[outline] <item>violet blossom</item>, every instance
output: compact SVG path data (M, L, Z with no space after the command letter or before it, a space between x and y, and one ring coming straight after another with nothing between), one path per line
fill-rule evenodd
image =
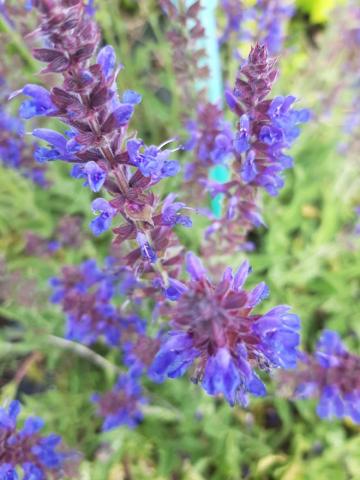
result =
M286 28L287 24L292 17L295 11L295 6L293 1L276 0L257 0L255 4L250 6L246 4L243 0L221 0L221 7L226 17L226 25L220 40L221 44L227 43L233 35L238 40L247 40L253 43L258 42L266 46L271 55L276 55L281 51L285 38Z
M0 106L0 162L6 167L18 170L20 174L42 187L47 187L49 183L45 175L47 170L46 166L36 164L33 158L33 151L34 147L26 143L24 139L24 125L20 118L11 116Z
M299 358L298 368L294 372L288 373L280 377L283 381L292 386L293 393L299 398L316 398L318 402L316 410L320 417L326 419L350 417L356 423L360 424L360 357L348 351L337 333L330 330L323 330L313 355L302 353Z
M141 406L148 401L142 394L142 389L138 380L138 375L134 373L126 375L121 375L118 379L113 389L103 394L94 394L92 400L97 406L97 415L103 418L103 423L102 430L106 431L124 425L131 428L135 427L142 421L143 417Z
M53 434L45 436L40 433L44 426L43 420L38 417L28 417L20 429L17 424L17 418L20 412L21 407L19 401L15 400L9 404L8 409L0 408L0 478L5 479L14 480L18 480L17 468L21 468L24 476L21 478L36 480L45 480L51 477L61 478L70 474L69 467L74 466L79 459L78 454L64 449L61 445L62 440L60 436Z
M267 98L278 73L273 59L269 58L266 47L257 44L251 51L247 62L241 66L238 72L235 86L232 92L227 91L227 101L230 108L239 116L238 129L235 139L234 146L237 156L238 171L243 181L248 184L263 188L271 195L277 195L284 183L281 173L292 166L292 158L283 151L290 148L300 133L299 124L309 120L310 114L306 109L296 110L291 107L296 99L290 95L285 97L279 96L273 99Z
M189 133L189 138L183 148L193 152L195 157L193 162L188 164L185 174L185 179L188 183L190 180L193 186L205 184L209 173L209 169L215 165L224 163L231 158L233 150L233 134L231 124L225 121L221 108L217 105L208 103L198 105L196 118L188 120L184 125Z
M309 119L310 113L307 109L293 110L294 96L267 98L277 75L276 61L269 57L265 46L257 45L252 48L247 61L240 66L233 91L225 91L228 105L238 117L237 129L236 133L232 133L229 125L222 120L223 114L218 107L207 105L199 108L198 119L189 121L191 135L186 148L193 148L196 158L188 167L187 178L201 194L210 193L212 198L222 198L222 215L209 215L211 224L205 233L208 242L203 252L210 252L215 248L220 250L225 249L231 251L251 248L247 239L248 233L254 228L265 225L259 205L258 188L265 189L269 195L277 195L284 184L283 171L292 167L293 161L287 152L300 134L299 125ZM221 182L209 178L211 164L217 162L228 167L228 178Z
M169 313L171 329L166 340L162 344L151 368L151 375L161 381L166 377L174 378L182 376L191 366L193 371L192 377L195 382L200 382L205 391L210 395L223 394L228 402L232 405L236 403L247 404L247 394L264 395L266 391L265 387L254 368L266 370L277 368L295 368L298 354L300 319L294 314L290 313L290 307L283 305L275 307L263 315L251 313L253 309L269 294L268 287L262 282L249 292L242 289L250 270L248 262L244 262L234 275L230 267L226 269L220 282L216 285L209 278L200 260L192 252L186 255L186 265L190 278L187 287Z
M130 332L145 334L145 322L136 314L128 314L121 311L114 300L124 295L130 295L132 290L140 285L127 268L118 268L110 262L101 269L97 265L95 261L89 260L78 266L64 266L60 278L52 278L51 283L54 290L52 297L52 302L60 304L67 318L66 331L66 337L90 345L102 337L109 346L120 346L122 341L128 340Z
M126 241L130 251L124 255L125 261L135 269L142 268L144 263L154 264L151 271L156 270L155 263L164 261L164 242L156 241L159 234L176 239L170 234L174 225L161 221L161 200L152 192L152 186L164 178L176 175L179 170L179 162L172 157L176 149L163 148L167 142L159 146L146 147L141 139L128 133L129 123L137 106L142 100L141 95L132 90L127 90L121 95L117 90L116 80L122 66L117 64L114 49L109 44L97 51L100 39L99 29L82 0L75 0L70 3L64 0L35 0L32 5L40 12L40 25L36 32L44 38L45 47L32 50L34 57L47 65L43 72L63 74L63 82L49 91L43 86L29 84L11 96L22 94L30 98L22 103L19 113L25 118L40 116L57 117L67 126L64 134L40 127L32 132L35 137L47 143L36 150L35 157L40 162L60 160L73 164L72 176L81 179L95 192L107 191L110 198L97 198L91 205L97 216L89 225L96 237L112 227L113 219L117 221L115 242L119 245Z
M195 83L207 78L209 74L209 70L204 59L206 55L206 51L199 42L205 35L205 30L200 19L201 4L201 0L196 0L190 3L185 0L180 0L176 3L171 0L159 0L160 5L171 22L167 31L167 38L171 47L172 63L177 83L180 96L180 104L188 117L188 110L193 108L195 104L205 101L205 87L197 91L194 87Z

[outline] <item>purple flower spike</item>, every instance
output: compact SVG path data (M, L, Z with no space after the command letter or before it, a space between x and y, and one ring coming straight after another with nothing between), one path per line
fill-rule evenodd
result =
M67 266L63 267L60 278L55 278L50 281L54 292L51 299L55 303L59 303L67 317L66 334L67 338L90 345L101 339L109 345L117 348L127 340L132 340L132 336L144 335L146 324L141 318L134 314L125 316L117 305L120 295L129 297L136 287L141 286L129 269L112 265L111 261L104 267L100 268L93 259L76 266Z
M234 276L230 267L225 270L222 280L216 285L212 283L200 261L193 253L188 253L186 259L187 269L191 277L186 289L178 299L176 305L169 310L172 329L155 358L151 371L152 375L160 380L167 376L173 378L184 374L189 367L194 364L194 382L200 382L207 393L213 395L222 393L230 404L247 404L247 393L265 395L265 387L254 371L255 367L267 370L271 368L293 368L296 364L298 353L300 321L296 315L290 314L288 306L277 306L264 315L252 314L252 309L268 295L268 288L262 282L249 293L242 288L250 267L246 261Z
M228 128L220 120L222 112L215 106L208 104L198 109L201 122L189 121L186 127L193 133L185 148L196 150L197 163L191 164L186 173L186 180L192 182L192 187L202 194L210 194L212 200L213 224L206 230L206 239L209 243L203 251L210 255L216 250L234 252L253 248L252 244L248 242L247 235L253 228L265 225L258 205L259 189L264 189L270 196L276 196L284 185L283 171L293 166L292 158L284 153L286 149L290 148L300 132L299 125L311 117L307 110L293 110L294 96L267 98L277 76L276 61L268 56L265 45L256 44L251 50L246 62L241 63L232 93L226 89L225 96L229 107L238 117L236 133L227 133ZM241 7L238 2L230 0L223 3L234 15ZM211 163L220 163L222 159L225 167L217 167L209 171ZM216 139L220 139L219 146Z
M109 195L109 202L101 198L93 202L93 208L99 215L91 222L90 227L96 237L111 227L113 217L118 214L119 224L114 230L114 243L127 245L127 251L123 251L122 261L136 270L140 268L153 282L156 273L149 263L154 263L159 256L168 269L171 278L180 274L180 257L177 253L168 255L166 250L179 251L179 243L173 229L176 224L191 226L191 221L176 208L162 217L162 200L150 189L154 184L179 172L179 163L169 157L178 149L164 150L166 142L158 146L145 147L143 141L134 139L134 133L129 131L129 123L137 106L142 100L141 94L129 89L122 93L118 92L117 77L122 67L117 62L114 47L107 45L98 50L101 40L100 30L94 19L94 2L75 0L37 0L32 3L40 21L35 34L42 37L43 47L33 49L33 56L46 65L42 72L56 74L50 93L41 86L27 85L13 96L21 93L31 98L21 106L22 114L27 118L37 115L46 115L56 118L66 125L68 129L63 135L48 129L36 129L33 135L49 144L36 148L35 159L41 163L56 160L62 160L72 163L71 176L84 180L93 192L100 192L104 187ZM39 167L32 175L38 181L42 181ZM218 139L218 149L223 149L222 140ZM149 241L143 241L141 234L145 234ZM134 246L135 239L139 239L139 247ZM160 285L161 291L169 285Z
M227 43L232 35L238 40L249 40L253 43L258 41L264 44L272 55L278 54L282 49L285 37L286 29L286 25L294 13L294 6L284 0L258 0L250 6L247 3L240 0L221 0L221 6L225 13L227 22L226 27L220 39L220 43ZM252 29L248 29L246 23L250 18L254 25Z
M292 96L283 97L279 96L272 100L266 99L277 76L277 71L274 60L268 57L266 47L257 44L251 51L247 62L240 67L234 89L232 94L227 94L228 102L233 111L239 115L238 131L234 141L234 148L238 155L239 170L244 183L263 188L271 195L277 195L284 182L281 176L281 172L292 165L292 159L283 153L284 150L290 148L300 133L299 124L309 120L311 114L306 110L294 110L292 106L296 99Z

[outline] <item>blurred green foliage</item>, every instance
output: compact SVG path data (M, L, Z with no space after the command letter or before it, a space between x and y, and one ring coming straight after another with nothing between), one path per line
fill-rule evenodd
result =
M343 480L360 478L360 429L348 422L321 422L316 416L313 401L290 401L276 397L276 386L269 383L270 395L262 400L252 399L249 409L231 408L221 400L208 397L186 378L159 385L146 384L147 394L151 400L145 411L145 422L133 432L122 428L103 434L89 399L92 392L110 388L114 380L112 369L101 369L89 359L52 341L63 334L64 319L58 308L49 302L48 278L58 274L63 264L76 264L87 258L102 259L106 255L110 236L95 240L88 234L82 249L63 248L50 257L32 257L24 253L24 238L28 230L49 238L63 214L79 214L83 220L85 231L90 218L91 193L78 181L70 178L68 166L50 165L51 189L37 189L15 171L0 169L0 251L6 262L6 273L1 280L10 282L12 274L20 271L22 280L0 303L1 340L0 365L3 399L20 392L25 414L40 414L45 420L47 429L63 435L67 443L84 453L79 475L82 480L237 480L241 478L257 480ZM331 17L330 10L338 2L298 0L298 6L308 13L312 22L327 22L325 33L318 38L318 49L312 48L305 34L306 26L296 22L290 26L289 50L282 61L282 76L277 87L279 93L294 93L300 97L302 106L313 107L314 118L304 130L294 152L296 168L286 174L286 187L278 199L264 199L264 210L268 227L253 235L257 250L249 256L254 272L250 281L264 280L270 285L271 295L264 308L280 303L290 304L303 320L303 348L311 349L320 330L325 327L339 331L353 351L359 353L360 241L353 233L353 206L360 202L360 177L354 152L341 153L343 113L351 102L351 96L342 96L329 112L325 92L330 93L339 80L341 70L336 63L329 66L329 45L335 45L336 17ZM133 125L146 140L155 144L167 137L182 133L181 112L171 65L171 52L165 38L163 18L153 2L102 0L97 15L106 42L114 45L125 68L120 75L119 88L132 88L143 94L144 99L134 118ZM12 35L7 50L23 64L23 77L14 82L31 80L39 65L34 65L18 37ZM192 232L181 231L180 235L188 248L199 250L204 222L197 218ZM15 373L33 351L41 353L30 366L24 379L16 384ZM116 354L98 345L95 350L113 364L117 362ZM19 295L32 287L36 292L26 306L19 302ZM242 261L243 253L224 260L235 267ZM236 61L230 58L225 71L236 72ZM171 180L163 190L180 188Z
M322 23L328 20L332 10L337 6L345 5L346 0L295 0L298 7L309 15L311 22L316 23Z

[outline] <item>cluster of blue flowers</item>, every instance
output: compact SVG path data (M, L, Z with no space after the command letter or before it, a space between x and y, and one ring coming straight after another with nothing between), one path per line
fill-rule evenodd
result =
M48 144L36 149L35 158L41 163L57 160L65 161L73 165L71 172L73 177L81 179L95 194L106 189L111 199L100 197L93 201L92 208L97 217L89 224L93 233L96 237L110 229L115 217L122 223L114 229L117 243L127 242L132 249L123 261L136 269L142 264L154 264L163 257L166 246L161 239L165 236L174 242L171 231L176 224L163 221L159 212L162 208L161 201L153 194L152 187L162 179L176 175L180 169L178 161L171 158L177 148L170 149L164 148L170 141L165 142L159 146L146 146L142 140L128 133L128 126L136 107L142 100L141 95L132 90L126 90L121 96L117 89L117 78L122 66L117 64L114 48L109 45L102 48L96 54L100 39L99 30L83 1L75 1L70 4L62 0L52 0L48 2L37 1L35 5L41 13L41 30L45 38L45 48L38 48L33 51L35 58L47 64L45 72L61 73L64 77L61 86L56 86L50 91L39 85L30 84L13 93L12 97L22 94L28 97L21 105L19 114L24 118L28 119L38 116L58 117L67 127L63 134L46 128L37 128L32 131L33 136ZM62 17L55 15L56 8L62 8ZM189 222L182 222L182 226L189 226ZM175 218L180 219L185 217L178 214ZM64 33L60 36L56 34L59 30Z
M189 138L184 146L184 150L195 150L196 158L202 166L209 168L211 166L224 163L228 160L232 153L233 135L232 127L230 122L225 121L223 112L217 105L209 103L198 105L196 119L191 119L186 122L185 126L189 134ZM198 178L198 173L191 170L187 174ZM188 167L193 170L194 162Z
M152 366L151 374L160 381L166 377L175 378L183 375L188 368L195 364L193 378L195 382L201 381L202 386L209 395L223 394L230 404L240 403L246 406L248 392L257 395L264 395L266 391L265 386L255 372L254 367L265 369L276 368L295 368L298 355L300 320L295 314L289 313L290 307L283 305L277 306L262 316L251 312L269 293L268 287L262 282L249 292L244 291L243 287L250 269L247 261L233 274L230 267L226 269L222 278L218 285L214 285L209 278L200 260L192 252L186 255L186 265L190 278L186 291L182 293L171 313L171 329L167 338L161 346Z
M121 375L115 384L113 389L103 394L94 394L92 400L97 407L97 414L104 419L102 429L105 431L121 426L126 426L130 428L134 428L142 421L143 417L141 406L147 403L147 399L143 396L138 374L134 369L127 375Z
M296 110L292 108L296 98L292 96L283 97L279 96L273 99L266 98L270 91L278 73L274 59L270 58L265 46L256 45L251 51L247 62L240 67L233 91L226 94L228 105L239 117L238 130L234 144L235 150L239 158L241 177L245 183L263 188L271 195L277 195L284 184L281 174L283 170L292 167L292 158L283 151L290 148L300 133L299 124L306 122L310 119L310 113L308 109Z
M316 398L320 401L317 406L317 412L320 417L325 419L350 417L356 423L360 424L360 357L347 351L339 335L331 330L324 330L316 346L315 353L311 355L303 353L300 356L300 362L297 370L288 377L289 384L293 383L295 388L295 395L301 398Z
M186 180L192 182L192 187L201 193L209 193L213 198L212 206L215 215L209 215L213 224L206 230L206 239L209 244L209 251L226 249L235 250L253 248L246 237L251 230L264 224L258 204L258 187L265 189L268 194L275 196L284 185L283 170L293 167L293 159L287 153L300 133L300 124L308 121L311 113L306 109L297 110L292 107L296 100L294 96L268 98L278 73L275 59L270 57L264 45L257 44L252 48L247 61L240 65L233 90L225 92L228 106L238 117L237 129L234 133L229 124L224 121L224 114L218 106L207 103L197 108L197 118L187 122L186 126L191 135L185 147L194 151L194 161L187 167ZM223 168L215 173L211 169L216 165ZM217 208L216 199L222 200L221 209Z
M6 167L18 170L24 177L28 178L38 185L42 187L48 186L48 182L46 178L46 167L39 165L34 161L32 147L24 142L24 124L19 118L9 115L4 108L0 106L0 162Z
M46 436L41 435L41 431L44 426L43 420L38 417L31 417L26 420L22 428L17 428L17 418L20 412L21 407L19 402L15 400L11 402L8 408L0 408L0 478L6 480L17 480L21 478L24 480L46 480L54 476L59 477L64 476L69 465L74 464L80 459L76 452L67 451L61 447L61 437L57 435L53 434ZM23 475L19 478L19 469L22 469Z
M246 40L252 43L259 42L265 44L271 55L277 55L281 50L285 39L286 27L287 24L294 14L295 10L295 5L293 0L288 1L280 0L257 0L255 4L249 5L242 0L221 0L221 6L226 16L226 25L220 40L221 45L227 42L233 34L238 40Z
M56 160L62 160L75 164L72 170L72 177L86 179L84 186L89 186L93 192L99 192L104 184L109 172L105 162L96 156L96 151L87 151L94 139L88 137L92 136L73 127L74 109L80 107L76 102L75 98L69 95L66 106L69 117L68 122L73 129L66 131L64 135L52 130L44 128L37 128L32 132L33 136L46 142L48 147L37 147L35 151L35 158L40 163ZM116 64L115 52L111 46L105 46L99 51L96 62L101 69L106 85L107 95L102 104L93 106L95 108L104 107L104 103L108 104L108 117L103 126L103 135L110 136L114 130L127 125L134 112L134 106L140 103L143 98L138 93L131 90L124 91L121 102L116 91L116 80L119 69ZM163 178L176 175L179 171L179 163L168 158L174 150L162 150L163 145L146 147L142 140L133 138L127 141L127 153L130 165L138 168L145 177L150 177L152 185ZM29 119L35 116L46 116L59 115L59 104L63 99L61 95L65 96L64 92L56 88L51 95L43 86L29 84L13 94L12 98L20 93L30 98L21 104L19 113L22 118ZM94 82L90 72L84 72L82 80L85 86ZM85 153L96 159L85 162L80 161L85 157ZM126 156L122 155L124 162L126 161ZM60 117L66 121L64 114ZM94 91L94 95L100 92Z
M61 278L52 278L51 283L54 290L52 301L60 304L67 317L66 337L89 345L101 338L105 339L106 343L112 346L119 346L121 336L130 332L141 334L145 332L146 324L139 316L124 314L114 300L120 297L130 297L133 290L140 285L129 269L115 267L112 259L108 259L104 268L100 269L94 260L86 261L77 267L73 266L63 268Z
M141 375L146 374L154 381L180 377L192 369L192 379L210 395L222 395L231 406L248 404L248 395L264 396L267 392L259 371L296 369L299 357L307 367L307 378L299 367L298 395L311 396L316 391L320 399L318 412L321 417L350 415L356 423L360 421L359 360L345 350L336 334L324 332L314 357L299 354L300 318L286 305L278 305L263 315L253 312L270 292L263 281L248 292L243 288L251 267L246 260L235 273L229 266L216 284L209 277L199 258L188 251L185 262L189 279L181 280L184 250L173 231L175 226L192 227L191 219L183 212L190 209L173 194L161 201L151 188L165 178L175 176L180 170L179 162L172 157L176 149L165 148L171 141L149 146L128 131L129 123L142 97L131 89L119 96L116 83L121 66L117 65L114 48L106 46L99 50L100 33L93 19L94 4L80 0L35 0L34 5L41 13L45 47L33 50L35 58L47 64L44 73L62 73L64 82L48 91L44 86L29 84L13 94L29 97L20 105L20 116L25 119L41 116L58 118L67 126L64 134L45 128L34 128L32 135L47 145L37 146L33 155L39 164L60 160L72 164L71 175L95 193L106 191L107 198L99 197L92 201L92 209L96 216L89 225L95 237L110 229L115 217L122 223L113 229L118 246L127 241L133 249L99 268L95 261L89 260L78 266L63 267L61 276L51 280L54 291L52 301L61 305L67 319L66 338L91 345L100 339L120 352L128 373L120 376L111 391L92 396L105 430L124 425L135 427L142 419L142 404L146 403L140 384ZM271 195L277 195L284 182L280 173L292 166L292 158L286 153L300 133L299 125L309 120L309 110L294 110L294 96L267 98L277 74L274 60L269 55L265 45L257 43L239 70L234 89L226 95L229 107L239 117L235 134L218 106L204 103L197 107L197 118L186 123L191 139L184 148L195 151L198 162L192 165L186 174L216 196L219 192L227 200L225 221L233 224L226 229L220 220L215 228L232 245L245 244L250 225L263 225L256 201L257 188L261 187ZM61 438L56 436L40 437L39 432L43 424L39 419L29 419L20 431L16 433L17 402L13 402L8 411L0 408L0 459L5 462L0 468L0 474L9 479L17 479L16 466L22 466L26 480L46 479L46 469L60 472L67 457L57 449ZM291 7L281 7L279 3L258 0L251 15L229 17L228 32L237 28L245 18L256 18L263 42L273 54L280 49L283 38L282 21L292 15ZM138 314L137 304L149 298L154 301L156 313L169 320L166 335L162 330L155 338L147 335L147 324ZM209 166L231 164L235 175L220 186L207 178ZM5 145L0 136L0 157L16 166L20 163L19 148L11 139ZM0 109L0 126L13 135L23 134L21 121L8 118ZM200 8L198 1L185 13L195 21ZM225 11L232 12L236 1L223 1ZM245 233L239 236L232 228L245 224ZM62 8L63 16L54 15L57 8Z
M245 158L241 172L241 176L245 183L252 183L263 188L271 195L277 195L279 190L285 184L280 174L284 170L293 167L293 158L283 153L284 149L289 149L300 133L299 124L309 121L310 113L307 109L297 110L291 109L291 105L295 102L295 97L291 96L283 97L278 95L271 103L267 113L268 121L263 121L258 135L254 136L254 131L253 118L245 113L241 116L239 133L235 141L235 148L238 154L244 154ZM268 158L261 158L261 154L266 156Z

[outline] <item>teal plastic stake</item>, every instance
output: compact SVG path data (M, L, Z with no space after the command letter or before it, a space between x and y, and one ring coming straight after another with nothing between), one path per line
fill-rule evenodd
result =
M206 59L208 64L209 74L209 78L207 88L209 102L222 104L223 92L221 61L220 55L219 44L217 36L216 16L217 0L202 0L201 21L204 27L205 31L204 47L207 53ZM228 168L224 165L216 165L210 169L209 178L219 183L226 183L230 178L230 173ZM222 212L223 194L218 194L210 201L213 214L218 218L221 218Z
M201 0L202 9L200 19L205 30L205 35L203 39L199 40L199 46L205 49L206 53L205 64L207 64L209 71L209 78L204 85L204 81L198 80L196 87L200 90L207 86L208 100L212 103L222 104L223 90L221 62L218 38L217 37L216 11L218 0ZM230 178L230 173L228 168L224 165L218 165L210 168L209 178L219 183L226 183ZM211 209L216 217L221 218L222 214L222 208L223 194L217 194L211 201ZM191 6L195 0L186 0L186 5ZM177 0L173 0L174 5L178 5Z

